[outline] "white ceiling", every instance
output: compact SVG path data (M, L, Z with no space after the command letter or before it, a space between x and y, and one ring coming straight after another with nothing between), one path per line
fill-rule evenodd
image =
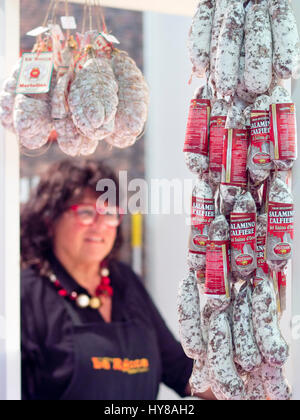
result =
M119 8L128 10L149 11L172 14L178 15L191 16L194 14L199 0L100 0L100 4L105 7ZM84 4L86 0L68 0L71 2Z

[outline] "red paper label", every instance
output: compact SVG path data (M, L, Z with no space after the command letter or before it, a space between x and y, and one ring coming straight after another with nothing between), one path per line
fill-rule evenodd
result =
M278 282L278 286L279 290L282 288L287 286L287 278L285 273L283 272L278 272L277 274Z
M215 204L213 199L205 199L193 196L192 199L192 236L190 246L190 251L198 253L206 254L206 249L208 238L208 228L210 224L215 218Z
M192 225L200 231L204 225L208 225L214 220L215 216L215 208L214 199L205 199L194 196L192 198Z
M280 239L282 243L288 242L294 238L294 204L288 204L269 202L268 209L268 235L272 235Z
M201 232L193 226L191 232L190 236L189 251L191 254L204 255L206 254L206 250L208 239L208 226L202 226Z
M248 144L248 130L240 130L232 129L230 130L225 130L222 165L222 184L228 184L243 187L247 187L247 166Z
M205 287L205 294L210 295L222 296L225 295L229 297L229 292L228 275L230 271L229 254L229 241L209 241L207 248L206 276Z
M269 111L252 111L251 116L251 137L252 159L254 164L259 167L263 169L271 169L270 143L270 120Z
M256 213L231 213L230 219L231 239L231 244L232 258L237 266L242 269L250 267L255 262L256 254Z
M268 209L268 258L275 259L275 260L288 259L292 256L292 244L294 236L294 204L288 204L269 202Z
M210 124L210 135L209 158L209 170L215 172L222 173L223 144L225 131L225 128L227 117L211 117Z
M261 236L263 237L257 237L257 267L262 269L264 273L268 274L269 270L268 265L266 261L265 255L266 247L266 236Z
M208 135L209 131L210 107L210 100L200 99L201 100L193 99L191 102L188 120L185 143L184 148L184 152L199 154L203 155L208 156Z
M296 118L296 113L295 104L291 103L289 104L274 104L270 106L271 116L270 134L273 152L274 156L272 156L274 160L295 160L297 157L297 141Z

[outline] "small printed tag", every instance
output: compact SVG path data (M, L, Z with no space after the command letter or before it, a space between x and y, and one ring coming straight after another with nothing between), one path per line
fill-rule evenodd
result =
M65 39L65 37L62 30L60 25L56 24L50 24L49 27L51 30L53 35L60 41L64 41Z
M40 26L36 28L35 28L32 30L28 32L27 33L26 35L34 37L36 37L48 31L50 29L47 27Z
M107 41L107 42L116 44L120 44L120 42L114 35L105 33L101 33L101 34Z
M44 53L24 53L22 57L22 63L16 90L16 94L36 94L45 93L49 92L53 69L53 52L46 52Z
M76 20L74 16L62 16L61 18L61 22L63 29L72 30L78 29L77 28Z

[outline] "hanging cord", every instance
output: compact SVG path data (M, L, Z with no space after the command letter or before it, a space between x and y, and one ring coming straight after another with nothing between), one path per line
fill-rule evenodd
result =
M68 0L65 0L65 14L68 18L69 16L69 5ZM66 33L67 41L70 37L70 29L68 29L67 28Z
M94 7L96 19L97 25L97 30L100 32L102 32L102 28L100 16L99 11L96 0L94 0Z
M55 3L53 8L52 11L51 17L49 21L54 25L55 23L56 25L57 11L59 0L55 0Z
M105 22L105 17L102 6L101 7L100 0L94 0L97 8L97 10L99 17L101 20L102 31L105 33L108 33L107 29L106 20Z
M48 41L49 37L44 40L42 34L37 36L35 45L34 46L32 51L38 53L44 51L48 46ZM55 5L55 0L51 0L47 10L46 15L42 24L43 27L46 27L47 24L49 19L50 14L52 10Z
M55 0L51 0L51 1L47 10L45 18L42 25L44 28L47 25L50 14L55 5Z
M82 28L81 30L82 36L85 32L86 27L87 11L88 5L87 0L85 0L85 2L83 12L83 17Z
M92 9L92 5L91 0L88 0L89 6L89 30L92 31L93 29L93 24Z

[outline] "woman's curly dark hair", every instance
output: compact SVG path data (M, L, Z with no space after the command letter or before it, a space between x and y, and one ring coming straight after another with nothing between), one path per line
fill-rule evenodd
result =
M52 252L52 245L51 226L64 212L70 203L81 199L86 188L89 188L96 192L96 186L99 181L103 179L110 179L115 182L117 195L116 200L118 206L119 194L119 186L117 178L113 171L102 163L97 161L89 160L80 161L74 160L64 160L50 166L47 171L41 178L37 188L33 191L29 202L25 204L21 212L21 256L22 268L33 267L40 275L46 275L49 269L48 257ZM122 234L120 226L118 229L115 245L110 257L115 257L122 244Z

